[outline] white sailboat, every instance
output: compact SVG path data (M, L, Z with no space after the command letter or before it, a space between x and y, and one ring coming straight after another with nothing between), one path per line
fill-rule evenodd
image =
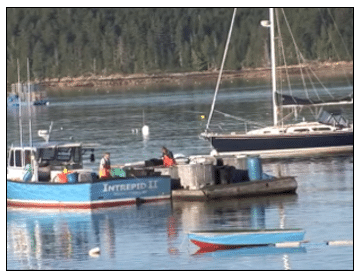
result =
M212 153L219 154L224 153L231 154L260 154L264 157L274 157L300 154L346 152L353 152L353 124L349 124L339 113L328 113L324 110L316 122L302 122L295 124L284 125L283 119L279 120L279 113L285 109L291 109L295 112L304 108L315 108L334 105L343 105L348 104L353 105L353 96L349 96L338 100L333 99L331 102L315 101L308 99L303 99L278 93L276 86L275 40L274 29L274 8L269 8L269 20L262 21L261 25L270 29L271 53L272 98L273 114L273 126L267 127L246 132L216 133L211 131L209 126L214 109L217 93L227 49L225 49L223 61L207 126L205 132L200 135L211 142L213 149ZM232 28L230 28L227 45L228 45Z

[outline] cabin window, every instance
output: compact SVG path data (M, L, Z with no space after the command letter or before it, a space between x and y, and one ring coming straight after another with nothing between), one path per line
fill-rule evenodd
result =
M303 129L295 129L294 132L309 132L309 129L305 128L301 128Z
M313 128L314 131L328 131L332 130L328 127L321 127L317 128Z
M21 150L16 150L15 153L15 165L16 167L20 167L22 166L21 155Z
M54 158L55 153L55 149L53 148L43 148L45 149L40 149L40 157L44 160L53 160Z
M79 148L75 148L74 151L74 161L75 163L79 163L81 158L81 149Z
M31 164L30 150L25 150L25 165L30 164Z
M62 161L69 161L71 157L71 148L58 148L57 156L57 160Z
M9 166L13 167L14 165L14 152L12 149L10 152Z

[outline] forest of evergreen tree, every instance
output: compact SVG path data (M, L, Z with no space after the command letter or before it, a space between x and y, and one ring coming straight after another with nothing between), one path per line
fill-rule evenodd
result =
M129 74L134 73L155 73L201 71L219 69L233 12L233 8L7 8L7 49L6 53L7 69L7 84L17 82L17 58L20 62L21 79L26 81L26 58L30 60L31 79L56 78L92 75L107 75L115 73ZM353 57L353 42L354 28L353 8L285 8L284 11L299 49L308 61L351 61ZM268 66L268 30L260 26L260 21L268 18L268 8L238 8L225 68L229 70L238 70L243 68ZM286 34L286 23L284 17L280 18L279 25L284 32L282 39L284 43L288 65L297 63L297 55L290 43L292 39L289 33ZM280 15L283 10L277 9Z

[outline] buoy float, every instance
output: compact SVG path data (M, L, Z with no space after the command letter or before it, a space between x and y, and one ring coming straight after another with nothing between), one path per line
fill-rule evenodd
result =
M353 241L351 240L338 240L336 241L329 241L328 240L327 245L334 246L349 246L353 245Z
M278 247L283 248L287 247L285 248L290 247L299 247L301 244L301 242L283 242L281 243L276 243L275 246Z
M100 254L100 249L101 248L97 247L95 248L94 248L89 251L89 255L92 257L98 257Z
M142 132L143 136L148 136L149 134L149 126L145 125L142 127Z
M286 247L301 247L299 246L305 247L309 244L310 247L311 245L315 244L308 241L299 241L297 242L287 242L277 243L276 242L275 247L285 248ZM334 246L352 246L353 244L353 240L338 240L334 241L328 241L320 243L317 243L321 245Z

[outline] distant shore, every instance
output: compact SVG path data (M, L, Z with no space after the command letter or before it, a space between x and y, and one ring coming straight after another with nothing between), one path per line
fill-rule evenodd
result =
M145 74L134 74L128 75L118 74L114 74L107 76L84 76L73 78L68 77L62 78L45 79L41 81L41 84L50 89L67 89L71 90L79 88L110 88L115 87L130 88L151 86L168 85L174 86L178 85L181 86L185 84L191 85L206 82L216 82L219 72L217 71L205 71L203 72L171 73ZM336 62L316 63L312 62L305 65L290 66L287 71L290 77L296 77L301 75L301 70L306 75L305 67L316 74L320 78L334 78L338 76L353 78L353 61L349 62ZM228 80L234 81L239 80L253 81L260 80L270 80L270 68L253 68L251 69L242 69L238 71L224 71L222 78L223 81ZM281 75L285 77L286 72L283 67Z

